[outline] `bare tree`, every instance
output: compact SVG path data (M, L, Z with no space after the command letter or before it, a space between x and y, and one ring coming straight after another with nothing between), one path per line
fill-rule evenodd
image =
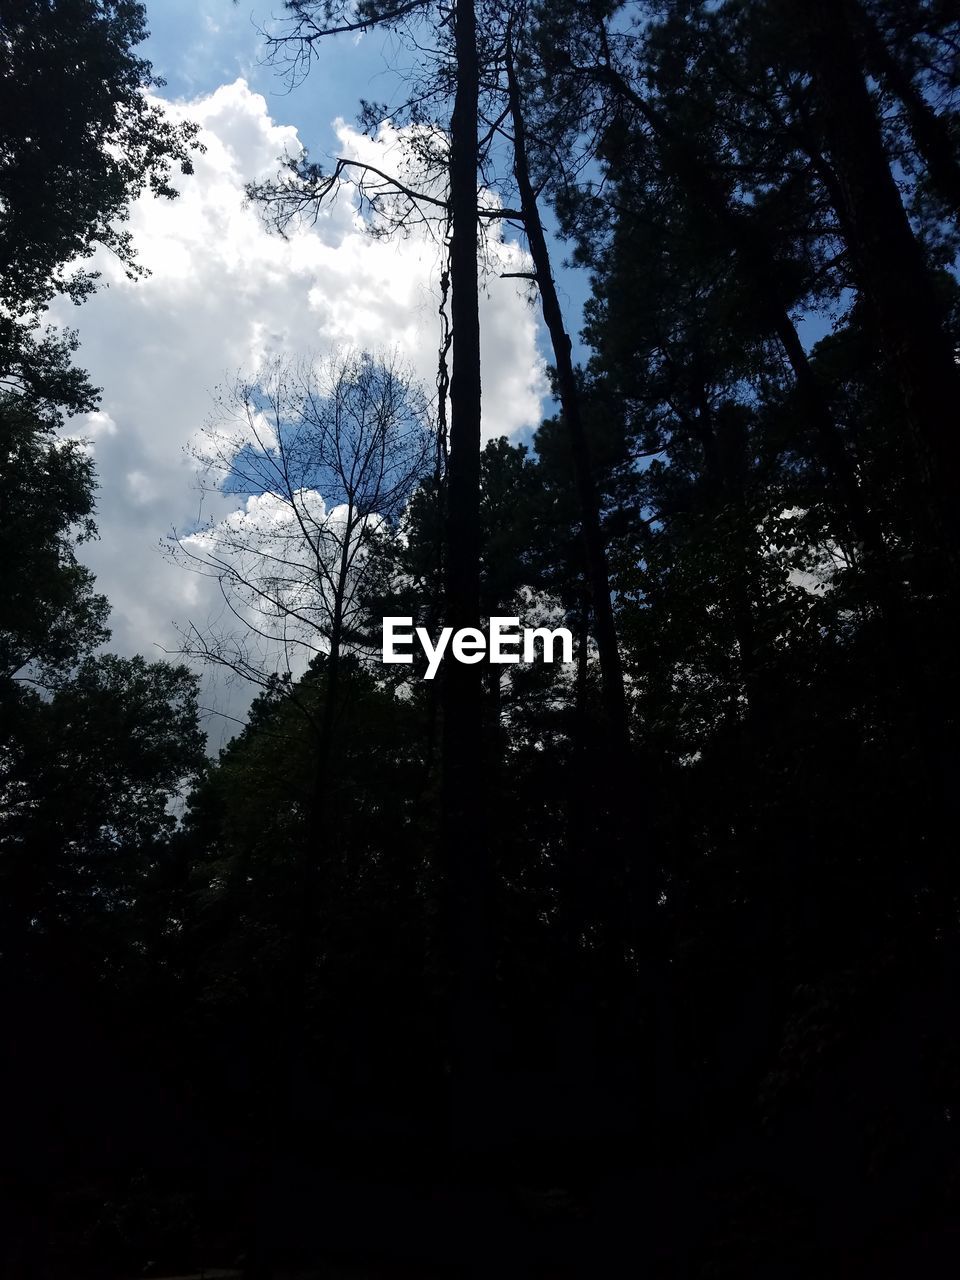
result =
M377 540L392 535L411 493L423 475L431 447L425 397L397 358L341 352L321 360L276 359L252 380L239 379L220 399L220 411L205 427L194 453L203 466L201 483L207 491L245 495L244 503L224 517L213 519L185 537L174 533L168 544L173 558L217 582L231 623L226 629L188 627L185 648L262 686L284 681L318 653L325 653L326 691L322 724L318 725L322 757L332 734L343 654L369 652L372 640L362 624L360 599Z
M282 685L310 723L315 739L312 781L301 838L294 852L298 891L286 931L286 963L268 993L281 1077L270 1079L270 1094L282 1100L262 1115L265 1148L256 1155L262 1183L253 1228L251 1275L272 1276L276 1234L276 1160L294 1141L295 1119L287 1104L306 1069L307 981L315 958L313 941L322 916L320 866L330 855L330 810L336 810L337 758L333 748L345 720L351 685L344 667L344 656L371 654L379 643L364 625L363 594L377 559L378 543L397 534L400 519L431 458L434 444L424 395L397 358L342 351L319 361L278 358L252 380L239 379L221 398L220 410L205 428L194 451L203 465L203 486L219 495L243 495L241 505L186 536L173 535L168 544L172 557L217 581L230 623L226 631L190 626L185 648L266 688ZM325 654L319 700L315 686L299 687L291 677L317 654ZM315 833L326 830L324 847L318 850Z

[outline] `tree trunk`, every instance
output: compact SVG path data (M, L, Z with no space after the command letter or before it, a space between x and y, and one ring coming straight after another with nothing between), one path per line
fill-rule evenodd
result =
M852 14L856 23L856 34L863 44L867 62L872 72L903 105L916 150L926 165L931 182L955 215L960 217L960 164L946 123L936 113L915 84L910 74L889 47L882 32L862 3L858 2L853 5Z
M495 958L493 928L493 878L488 834L484 820L485 780L482 716L484 665L466 665L448 657L443 672L442 792L442 845L449 899L448 924L452 985L453 1126L456 1145L473 1149L491 1138L490 1094ZM479 73L474 0L456 0L455 21L457 84L451 127L449 204L452 233L450 255L452 338L451 410L445 535L445 622L451 628L480 627L480 457L481 395L477 244L478 232L477 200Z
M914 236L884 148L881 130L858 56L853 34L855 17L851 0L791 0L792 18L805 47L820 110L817 118L841 189L852 261L860 290L874 317L884 352L896 375L926 489L933 499L939 524L937 532L952 565L960 546L957 510L960 440L955 421L960 381L945 324L945 315L918 242Z
M563 414L571 441L596 639L602 678L605 712L616 746L626 754L629 750L630 736L622 667L610 594L608 562L600 522L600 500L591 465L590 451L581 411L581 404L572 361L570 338L566 332L550 264L549 251L528 166L525 126L512 50L508 40L507 71L514 142L514 168L527 237L541 299L542 314L551 339L557 374L557 383Z

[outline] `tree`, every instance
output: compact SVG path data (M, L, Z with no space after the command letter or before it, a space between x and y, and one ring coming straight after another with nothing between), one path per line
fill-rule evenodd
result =
M598 173L556 186L561 213L596 281L589 328L594 388L623 419L634 466L622 470L616 516L630 532L621 556L612 550L620 629L637 704L637 750L660 765L658 793L666 810L663 915L672 973L686 972L671 1001L674 1052L704 1052L711 1003L741 1072L764 1060L763 1035L773 1034L798 1076L824 1018L838 1037L853 1005L871 1020L869 964L896 917L895 971L903 977L922 948L925 990L938 990L935 938L953 931L919 885L938 878L946 808L939 790L944 758L937 717L952 725L956 664L945 659L944 582L929 553L928 489L918 483L906 409L892 390L900 362L880 340L868 290L892 287L879 262L859 275L826 138L850 125L839 87L828 125L802 93L809 81L780 60L785 46L752 5L643 5L643 26L618 21L605 46L578 11L551 6L540 27L548 52L558 40L533 134L548 155L566 153L550 119L595 126ZM868 796L880 794L899 777L906 808L922 819L925 835L877 822ZM818 307L834 311L835 334L811 352L800 341L797 317ZM842 784L828 799L822 769L838 750L850 764ZM944 252L943 230L912 226L930 262ZM778 1029L792 981L802 971L817 975ZM846 1013L827 1011L845 965L852 971ZM699 989L697 1014L684 1030L684 994ZM809 1038L794 1056L791 1037L806 1018ZM679 957L703 944L703 967ZM930 1099L937 1087L930 1078L912 1096ZM934 896L956 902L947 879ZM937 280L946 302L956 292Z
M96 534L93 516L95 487L92 460L79 442L58 440L19 398L8 395L0 397L0 588L3 604L0 628L0 697L6 697L14 682L26 679L50 685L65 677L79 658L107 638L107 601L93 590L93 575L78 562L75 547Z
M941 102L936 110L927 96L951 90L950 76L937 75L937 45L945 46L949 40L949 31L925 30L924 16L911 11L896 12L903 7L894 4L892 13L885 12L890 6L880 6L880 12L873 12L870 4L859 0L849 11L853 37L863 46L865 64L902 109L905 116L912 146L925 165L931 185L955 218L960 218L960 165L950 133L950 115ZM933 45L932 67L926 66L924 43ZM922 36L934 36L932 41L922 41Z
M598 495L571 354L571 343L565 327L550 264L550 257L529 165L524 104L517 72L512 21L507 36L505 51L508 102L512 126L513 164L524 220L524 228L534 266L544 317L554 354L558 392L570 436L580 503L590 596L604 685L605 707L617 753L624 758L629 754L629 729L622 670L610 594L609 573L601 529Z
M42 391L44 368L57 348L56 334L38 335L39 315L58 291L79 302L95 288L98 273L81 263L99 244L115 254L131 274L140 274L130 233L123 226L131 201L145 189L167 199L177 194L170 180L171 168L191 173L190 152L196 148L197 126L170 122L159 104L150 102L146 92L162 83L134 50L147 36L145 9L133 0L5 0L0 10L0 259L0 380L36 394ZM62 398L62 387L50 382L42 392L45 399L77 412L77 398Z
M105 963L95 950L110 945L103 935L137 900L159 847L176 824L168 805L196 776L203 759L204 736L198 725L197 678L185 668L108 655L83 657L68 681L61 682L49 699L23 686L14 695L17 703L4 718L0 780L0 842L5 908L5 963L35 948L48 974L56 974L58 962L74 947L93 953L93 964Z
M912 231L890 164L856 44L857 10L854 0L794 7L788 10L804 64L813 76L813 106L828 155L836 171L841 204L837 211L842 220L855 278L874 317L887 360L896 369L907 418L915 435L917 451L925 481L937 509L956 584L957 544L955 475L960 464L955 433L943 427L943 406L954 401L960 391L953 340L948 330L946 307L928 272L923 249Z
M338 673L343 652L369 651L379 643L365 623L363 595L380 540L395 537L398 521L426 466L430 441L424 397L398 360L344 352L323 359L297 362L281 357L252 382L238 382L222 397L219 415L207 425L198 454L211 492L246 495L245 506L185 537L172 536L169 551L190 568L217 579L231 616L242 625L223 634L204 634L192 626L187 643L191 650L267 688L277 674L287 682L297 664L322 652L329 685L327 717L336 717ZM332 719L320 732L329 741Z
M56 1148L59 1174L71 1178L79 1167L117 1168L131 1151L156 1141L155 1116L144 1095L144 1060L165 1055L161 1036L152 1055L144 1047L162 1019L163 955L150 925L160 916L171 933L171 902L157 892L158 872L169 860L178 804L204 762L204 735L198 723L197 678L184 668L109 655L88 656L47 696L23 684L5 693L0 721L0 922L0 1005L5 1019L29 1029L0 1066L7 1104L4 1117L9 1154L19 1173L8 1185L14 1192L28 1180L39 1189L50 1187L49 1150ZM28 1239L21 1256L15 1239L5 1244L6 1259L18 1270L28 1268L30 1248L47 1248ZM161 1126L176 1126L175 1114L167 1109ZM153 1095L162 1109L163 1087Z
M268 1088L294 1087L291 1101L271 1100L275 1111L288 1111L293 1128L277 1136L291 1161L301 1152L303 1126L313 1131L324 1111L324 1092L339 1080L356 1103L372 1088L393 1090L401 1059L435 1075L440 1070L435 1045L419 1044L404 1026L427 1026L435 1015L436 985L427 993L434 869L430 864L432 820L422 801L426 781L417 703L399 701L369 672L345 659L351 688L351 722L337 740L337 793L319 822L312 805L319 744L300 706L306 703L320 722L328 689L322 662L315 663L299 682L297 702L280 691L256 699L247 725L210 766L190 797L184 837L190 856L182 903L199 959L199 978L216 1013L252 1018L273 1047L289 1048L295 1035L297 1063L281 1054L266 1073ZM290 925L303 915L303 878L299 853L306 843L312 848L315 871L304 938ZM287 1025L291 981L298 987L297 1027ZM415 1071L402 1070L406 1084L416 1088ZM237 1036L238 1026L226 1017L228 1035ZM416 1008L426 995L434 1011ZM214 1092L220 1085L214 1077L204 1086Z

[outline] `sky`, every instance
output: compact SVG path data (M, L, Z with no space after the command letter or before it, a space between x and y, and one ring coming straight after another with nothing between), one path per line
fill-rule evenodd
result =
M260 27L271 21L271 7L212 0L147 0L151 37L142 50L167 84L156 93L174 116L198 121L206 151L195 159L195 174L177 179L181 197L169 202L146 195L133 205L130 222L140 261L151 275L132 283L107 254L97 260L104 286L78 309L61 300L53 306L53 320L77 329L81 345L78 360L104 392L98 412L72 421L70 431L88 440L97 466L99 540L81 549L112 606L112 651L157 657L178 652L184 627L215 625L225 612L215 584L170 561L161 546L172 530L189 533L203 519L225 519L245 498L237 493L201 496L195 449L203 427L215 419L218 389L276 355L320 355L346 345L398 351L430 389L435 384L439 294L436 244L422 231L401 239L373 239L364 231L349 189L320 214L316 224L281 239L244 200L244 183L276 175L279 157L306 145L315 161L344 154L365 156L389 170L399 145L390 128L373 142L352 128L360 98L397 99L397 68L408 55L388 36L341 37L323 46L307 80L292 89L263 59ZM527 438L548 406L542 336L525 282L500 278L488 272L481 308L485 437ZM255 690L206 670L202 698L212 751L234 733ZM493 246L502 270L525 266L516 243ZM563 277L576 329L585 284Z

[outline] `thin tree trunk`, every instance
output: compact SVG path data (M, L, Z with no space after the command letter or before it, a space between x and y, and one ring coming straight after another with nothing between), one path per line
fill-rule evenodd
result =
M596 639L601 670L605 712L618 749L629 752L630 735L622 666L610 593L608 564L600 520L600 502L591 464L590 450L581 412L581 404L572 360L570 339L566 331L550 264L549 251L528 166L525 126L511 43L508 38L507 71L514 142L514 168L527 237L541 299L542 314L551 339L561 405L571 442Z
M274 1065L263 1090L266 1114L260 1117L261 1128L255 1160L257 1182L250 1258L246 1273L250 1280L274 1280L277 1254L281 1251L282 1199L291 1169L302 1155L303 1127L298 1111L311 1096L307 1039L309 974L312 958L311 944L317 900L317 833L323 828L324 808L331 794L332 749L339 695L344 603L348 573L350 536L348 531L342 545L330 632L330 648L325 666L322 710L315 740L316 752L309 795L308 818L299 852L299 885L290 932L290 948L284 979L270 995ZM346 528L351 529L353 512L351 504Z
M322 801L333 756L332 747L337 717L342 655L344 610L349 572L351 540L354 536L355 516L354 497L350 496L343 540L341 549L331 623L329 652L327 656L323 711L320 728L314 790L314 821L319 825L322 820Z
M484 819L485 777L482 726L484 664L467 665L448 658L444 665L442 759L442 842L449 897L448 929L452 972L452 1038L455 1142L472 1149L491 1138L489 1092L491 1078L494 977L493 878L488 833ZM481 395L477 244L478 228L477 202L479 71L474 0L457 0L455 15L457 86L451 125L449 205L452 231L450 254L452 336L451 414L447 484L445 583L446 624L455 629L480 626L480 457Z

